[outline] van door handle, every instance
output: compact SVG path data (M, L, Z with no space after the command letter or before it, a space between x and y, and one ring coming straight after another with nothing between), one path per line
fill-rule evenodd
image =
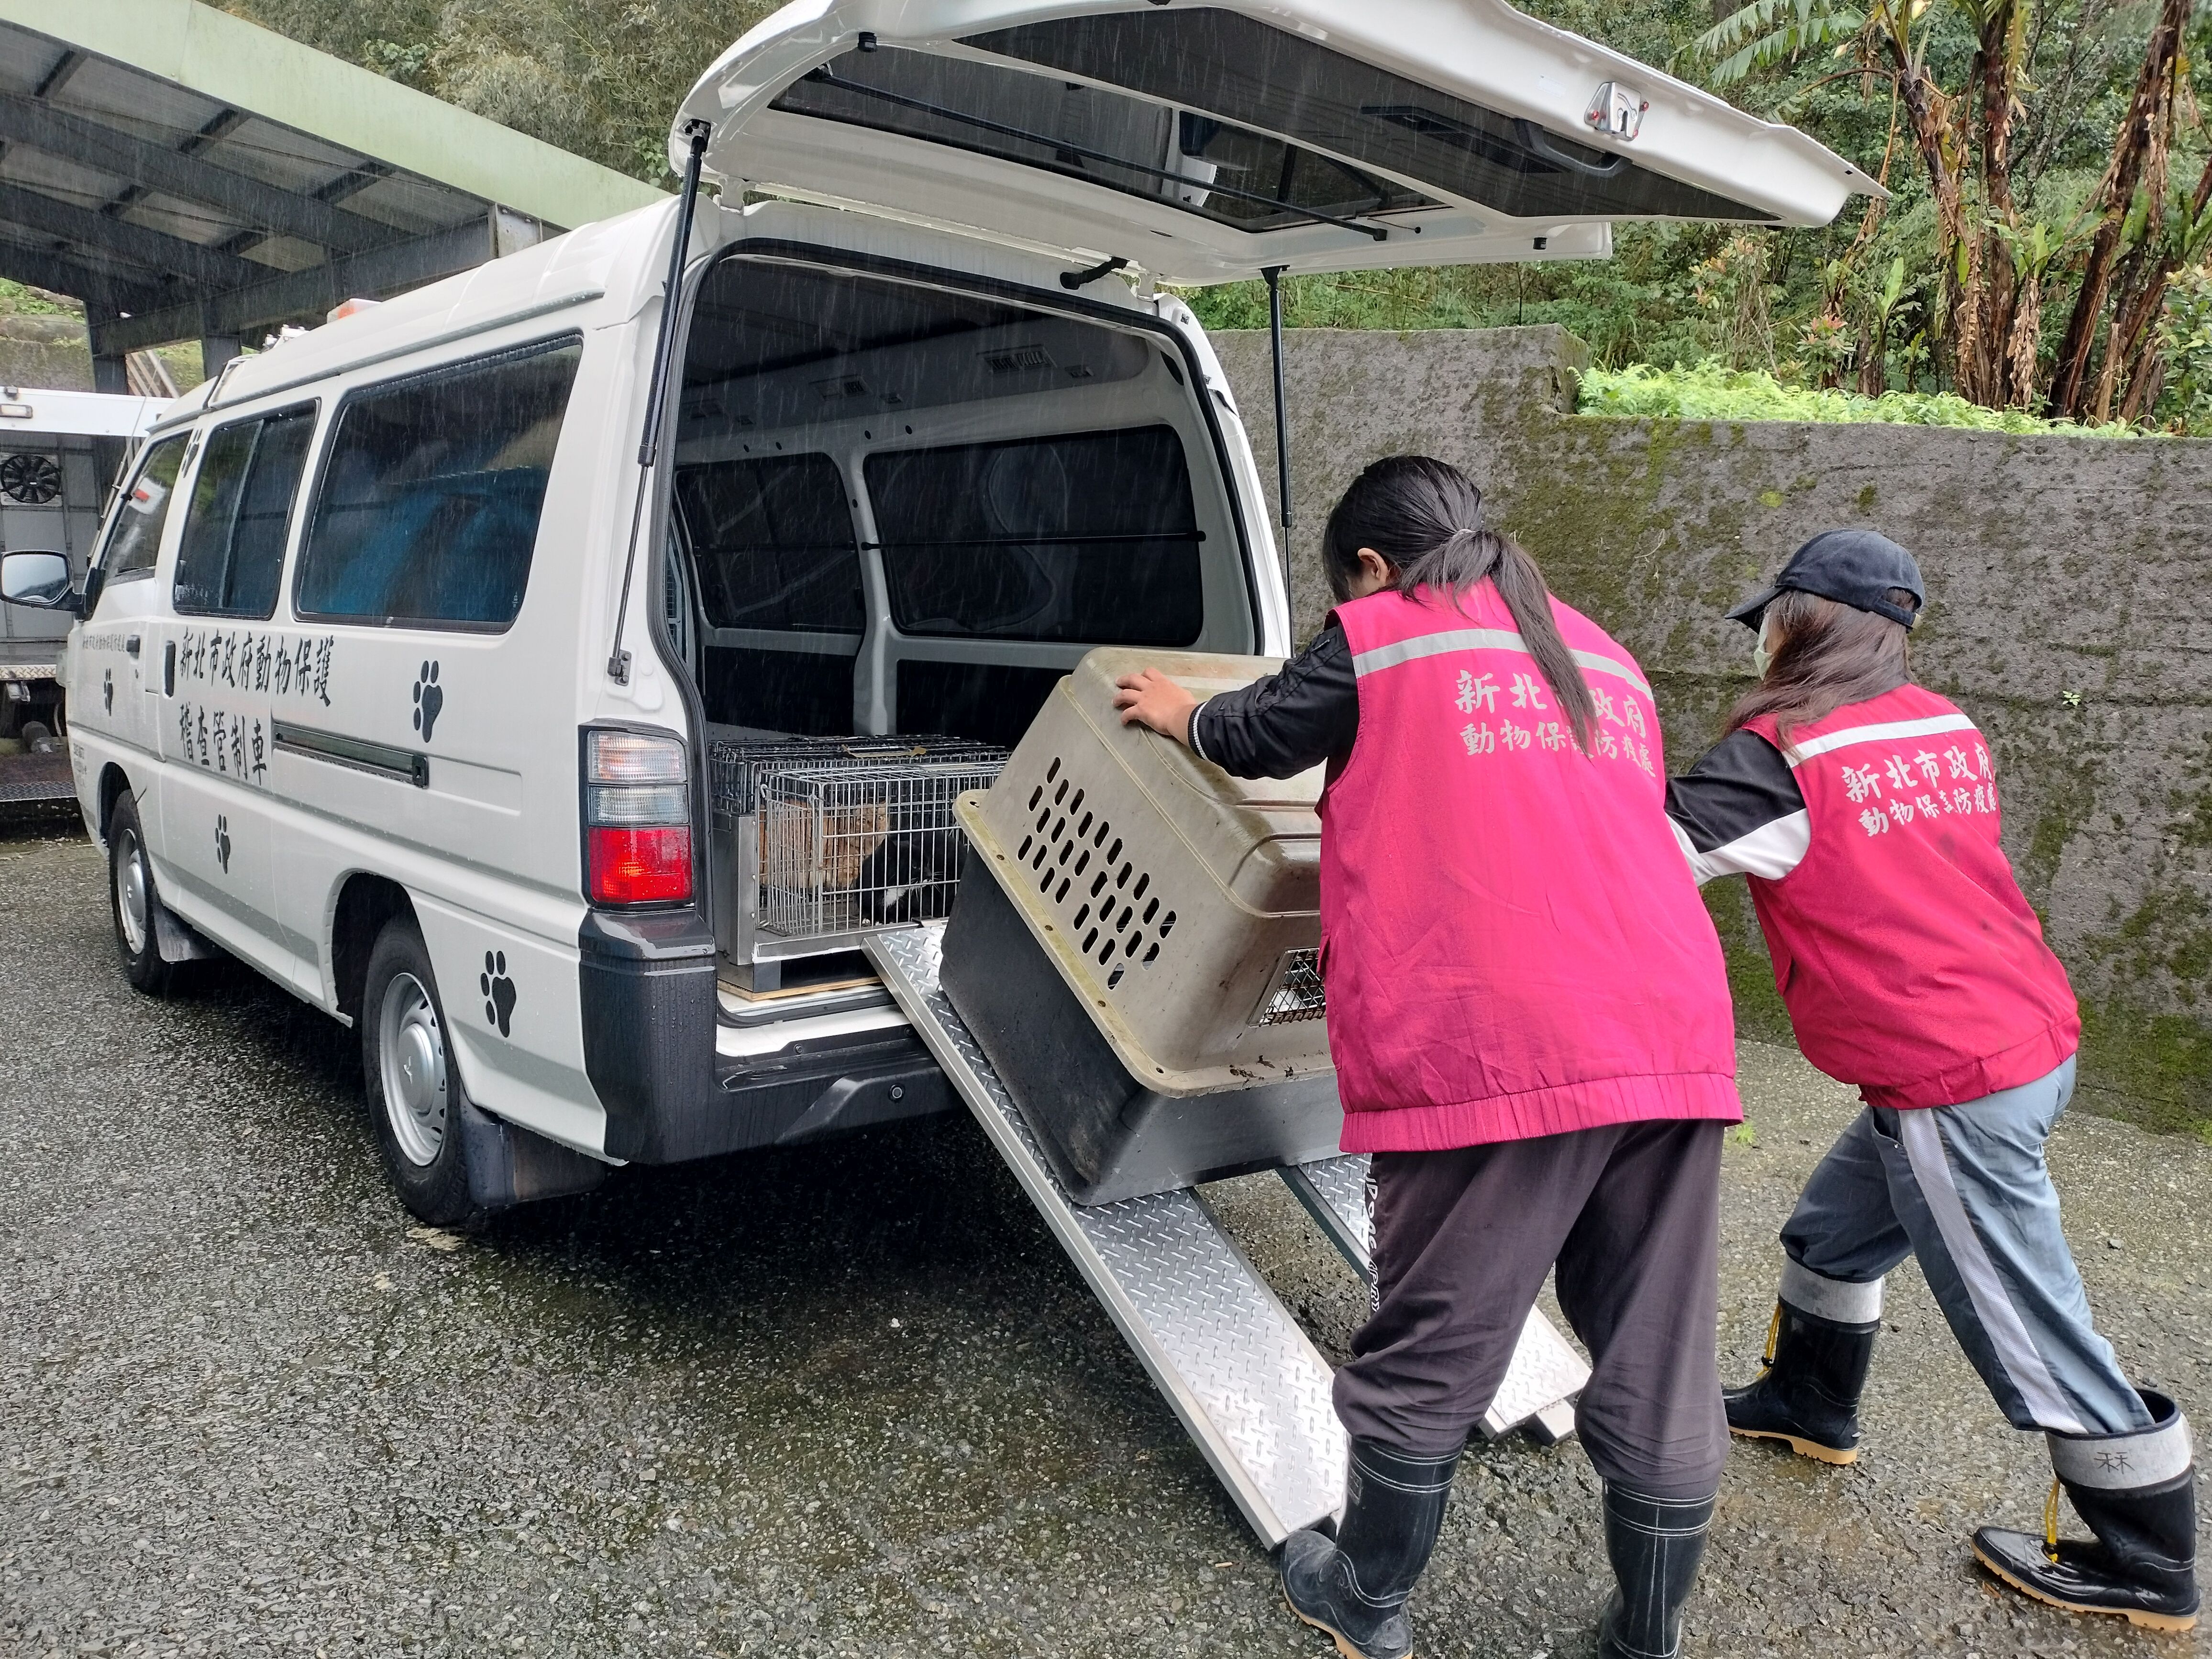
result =
M163 695L174 696L176 654L176 642L173 640L165 643L163 666Z
M127 653L136 659L141 654L142 640L139 635L131 635L126 639L125 647Z

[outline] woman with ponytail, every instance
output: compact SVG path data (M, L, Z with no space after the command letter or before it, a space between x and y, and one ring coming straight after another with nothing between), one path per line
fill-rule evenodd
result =
M1375 1306L1334 1385L1335 1407L1352 1439L1346 1510L1335 1534L1295 1534L1281 1556L1285 1593L1299 1617L1331 1632L1346 1659L1400 1659L1412 1645L1403 1607L1434 1545L1461 1449L1495 1395L1547 1273L1594 1365L1577 1408L1581 1439L1605 1486L1606 1538L1620 1587L1600 1622L1607 1659L1674 1655L1728 1443L1715 1361L1718 1178L1723 1126L1738 1121L1731 1010L1720 946L1668 824L1659 731L1648 684L1629 653L1553 596L1527 552L1482 523L1480 491L1444 462L1395 456L1363 471L1329 516L1323 548L1337 606L1311 646L1274 676L1201 704L1152 669L1121 681L1123 717L1183 742L1237 776L1285 776L1327 763L1322 804L1322 964L1348 1152L1373 1154Z

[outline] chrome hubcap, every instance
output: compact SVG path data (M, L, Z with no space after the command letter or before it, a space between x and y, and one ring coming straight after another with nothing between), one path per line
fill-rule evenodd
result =
M387 982L380 1014L379 1041L382 1091L387 1118L402 1155L416 1166L428 1165L437 1157L447 1130L448 1088L446 1054L437 1014L426 989L413 975L402 972Z
M149 931L148 884L143 850L134 836L126 831L123 833L118 874L118 909L126 948L134 957L145 951Z

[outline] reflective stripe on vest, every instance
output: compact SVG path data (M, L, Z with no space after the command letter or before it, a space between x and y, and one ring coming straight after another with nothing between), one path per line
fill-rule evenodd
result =
M1363 676L1421 659L1461 650L1509 650L1533 656L1523 637L1516 630L1474 628L1458 629L1412 637L1356 653L1352 659L1356 675ZM1570 655L1583 668L1612 674L1632 684L1648 698L1653 696L1646 681L1632 668L1595 652L1573 650Z
M1961 712L1902 721L1884 722L1841 729L1800 743L1793 742L1785 751L1785 757L1794 754L1793 768L1804 761L1843 747L1867 742L1908 738L1954 731L1977 730L1972 720Z

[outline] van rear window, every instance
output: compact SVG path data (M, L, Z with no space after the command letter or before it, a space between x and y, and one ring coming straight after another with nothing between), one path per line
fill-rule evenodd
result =
M677 475L676 492L697 571L706 617L712 627L861 634L866 622L859 546L842 476L829 456L817 454L749 460L726 460L684 467Z
M1161 426L874 454L864 464L896 623L905 635L1154 646L1185 646L1198 639L1204 621L1199 531L1182 442L1172 428Z
M295 586L296 607L302 615L412 626L503 629L513 622L523 599L553 458L582 349L574 336L453 365L349 396L336 418Z

